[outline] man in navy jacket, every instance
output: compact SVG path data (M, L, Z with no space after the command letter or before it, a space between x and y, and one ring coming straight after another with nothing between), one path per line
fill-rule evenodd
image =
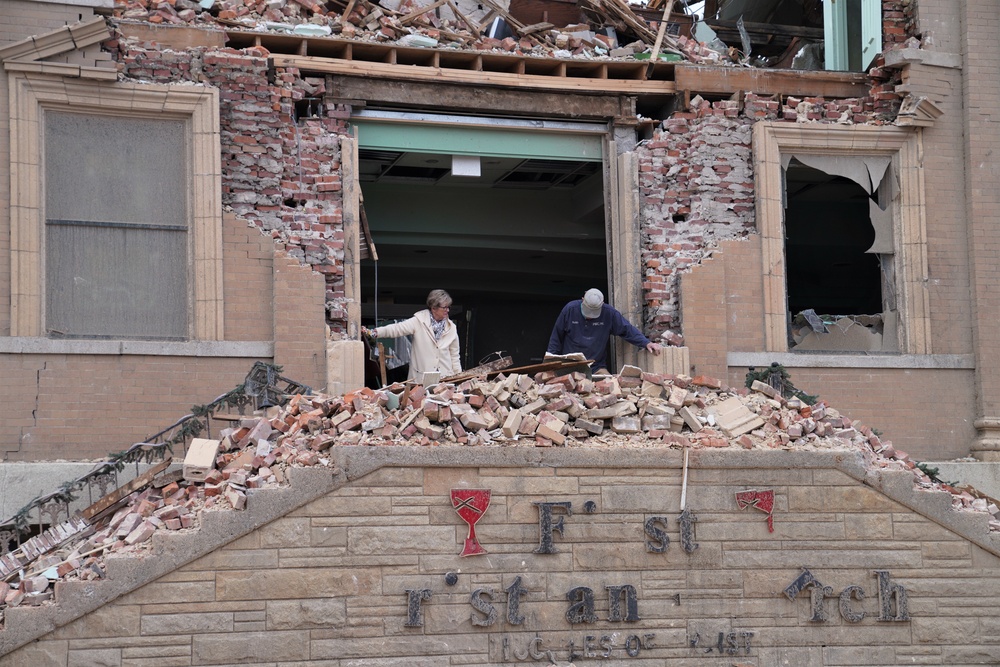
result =
M590 366L595 373L606 373L608 343L611 335L618 336L637 347L645 349L655 355L660 354L661 346L650 341L617 310L604 302L604 296L599 289L589 289L582 299L573 300L564 306L554 325L547 348L548 353L559 355L579 352L595 362Z

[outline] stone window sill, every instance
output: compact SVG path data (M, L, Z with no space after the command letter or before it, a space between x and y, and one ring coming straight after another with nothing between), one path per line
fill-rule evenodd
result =
M968 354L937 354L923 355L901 354L872 354L833 352L828 353L804 352L728 352L726 364L730 367L748 367L763 368L775 361L787 368L877 368L900 369L964 369L971 370L975 368L974 355Z
M273 358L275 345L270 341L183 341L107 340L53 339L41 337L0 337L0 354L60 354L170 356L260 358Z

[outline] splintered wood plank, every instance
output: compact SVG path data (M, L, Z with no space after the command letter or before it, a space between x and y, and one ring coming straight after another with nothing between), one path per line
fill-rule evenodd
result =
M664 95L676 92L676 86L670 81L580 77L567 76L567 62L556 60L547 74L532 73L523 75L512 72L480 71L414 66L399 67L385 63L272 54L272 60L277 67L296 67L305 72L330 73L377 78L399 79L480 85L503 86L512 88L641 95L646 94Z
M451 10L471 31L473 35L479 35L482 31L482 27L471 20L461 12L457 6L450 0L446 0L448 6Z
M81 515L88 521L133 492L144 487L152 481L154 477L166 469L172 463L172 459L166 459L104 497L82 511Z
M555 27L553 24L546 22L542 22L526 26L518 30L520 35L525 36L551 29Z
M868 84L864 74L836 72L808 72L796 70L775 70L694 65L684 63L676 65L674 72L676 89L702 94L732 94L738 91L746 91L761 94L804 95L833 98L862 97L868 93Z
M402 17L399 21L401 25L407 25L417 18L444 5L449 0L436 0L434 3L420 8Z

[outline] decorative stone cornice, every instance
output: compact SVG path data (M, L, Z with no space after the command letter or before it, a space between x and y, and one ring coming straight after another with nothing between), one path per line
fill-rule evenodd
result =
M106 21L102 16L91 20L64 27L41 35L30 37L0 49L0 59L6 71L30 72L78 78L91 78L105 80L117 80L117 70L113 62L107 61L107 66L94 66L60 62L47 62L46 59L56 57L74 51L97 45L111 37Z
M960 69L962 65L962 56L958 54L934 51L918 48L903 48L884 52L885 68L901 68L911 64L917 64L954 69Z
M926 96L907 93L903 99L895 122L896 126L913 126L928 127L933 125L936 119L943 115L943 110Z

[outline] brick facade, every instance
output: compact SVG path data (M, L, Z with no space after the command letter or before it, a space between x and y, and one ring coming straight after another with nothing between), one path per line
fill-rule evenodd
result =
M907 39L920 38L927 53L923 60L872 72L913 94L926 96L942 110L942 118L920 130L927 246L930 353L962 359L958 364L921 367L904 363L898 368L867 368L863 359L846 362L841 369L812 367L787 355L781 356L797 385L832 401L849 413L877 426L919 458L940 459L964 455L969 444L986 437L987 445L972 445L986 453L998 447L995 373L990 368L996 347L991 338L996 319L991 303L995 249L989 232L996 207L988 203L996 188L974 186L994 178L984 153L994 149L998 136L987 110L995 92L994 80L986 72L1000 55L991 36L996 10L970 5L967 29L961 28L941 2L901 3L905 36L895 44L913 47ZM724 241L714 247L687 251L714 257L679 273L680 310L657 310L651 325L673 321L682 310L680 325L691 350L692 365L699 371L728 377L736 385L747 367L726 363L728 353L763 350L760 286L755 277L762 274L760 240L752 233L743 241ZM976 51L978 64L962 69L955 54ZM864 108L873 112L869 122L882 122L877 92ZM648 281L650 263L671 267L658 257L646 258ZM963 177L963 164L980 166L971 169L972 179ZM796 121L786 104L779 118ZM950 406L942 411L930 404L941 398ZM814 120L836 121L836 115L816 116ZM726 112L712 108L713 117Z
M782 665L995 665L1000 624L995 598L1000 542L984 531L985 516L951 510L951 495L915 490L909 471L866 476L864 463L847 452L692 452L686 497L696 548L686 552L679 520L682 477L681 452L496 450L438 449L435 464L427 466L424 448L331 449L336 471L297 470L291 487L256 492L244 512L206 512L200 530L162 535L147 558L115 558L107 580L60 584L56 606L10 609L0 640L40 639L3 657L8 667L278 664L315 665L477 665L570 663L569 641L585 663L610 649L610 665L746 664L767 667ZM490 488L491 502L476 530L489 555L458 557L468 530L451 505L451 488ZM774 490L773 533L765 514L755 508L739 509L734 494L747 489ZM552 515L562 528L551 533L553 553L543 553L537 503L566 503ZM811 588L787 592L804 568L827 589L817 611L810 604ZM635 607L610 608L608 585L634 588ZM584 595L579 586L592 591L594 619L570 610ZM416 610L408 610L408 591L427 591ZM516 610L508 601L509 590L519 591Z
M149 44L115 39L108 46L118 49L122 72L126 78L163 83L194 82L219 88L224 203L273 238L278 247L325 277L329 318L334 331L344 331L346 312L343 273L343 234L339 136L346 134L346 113L323 106L324 78L303 77L293 68L284 68L269 77L266 49L252 48L247 50L194 48L182 52L152 48ZM295 103L307 98L314 99L317 116L299 118Z

